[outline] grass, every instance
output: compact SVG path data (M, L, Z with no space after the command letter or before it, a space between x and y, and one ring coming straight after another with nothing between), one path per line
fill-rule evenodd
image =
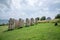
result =
M60 26L59 28L60 24L59 26L54 26L54 23L41 23L33 26L27 27L26 27L19 29L18 29L11 31L6 31L8 27L9 26L0 26L0 40L60 40Z

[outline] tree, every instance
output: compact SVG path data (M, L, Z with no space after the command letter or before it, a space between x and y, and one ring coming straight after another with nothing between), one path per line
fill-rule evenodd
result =
M47 17L47 20L51 20L51 17Z
M60 14L57 14L55 18L56 19L60 19Z
M47 17L43 16L42 15L41 20L46 20L46 18Z
M38 17L35 19L40 20L40 18Z
M60 14L57 14L55 17L56 20L59 24L60 22Z

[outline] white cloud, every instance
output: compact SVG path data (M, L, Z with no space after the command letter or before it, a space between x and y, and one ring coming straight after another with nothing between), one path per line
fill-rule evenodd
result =
M19 9L21 7L20 2L20 0L12 0L11 5L13 8Z
M33 6L39 1L37 0L25 0L27 1L29 6Z
M60 9L54 9L55 5L52 9L52 6L50 6L60 2L60 0L23 0L25 1L21 0L11 0L6 2L8 3L6 4L10 5L10 9L9 7L8 9L6 5L1 3L0 6L0 10L2 14L1 13L1 18L3 16L6 18L11 18L9 17L17 18L21 18L19 17L24 18L28 17L29 18L34 17L38 17L39 15L39 17L43 16L47 16L48 18L48 16L52 17L56 15L57 13L54 11L50 11L51 9L54 10L58 10L56 11L60 10ZM2 6L2 7L1 8L1 6ZM8 10L10 11L7 11ZM54 15L54 13L55 13L55 14ZM4 15L5 13L5 16Z

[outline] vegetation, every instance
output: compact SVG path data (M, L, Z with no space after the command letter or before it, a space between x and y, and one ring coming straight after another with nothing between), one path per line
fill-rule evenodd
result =
M40 20L40 18L38 17L35 19Z
M0 24L0 26L4 26L9 24L8 23L6 24L2 23L4 24Z
M42 23L32 26L28 27L24 27L20 29L18 29L11 31L7 31L8 26L0 26L0 40L60 40L60 22L58 26L54 26L54 23Z
M46 20L46 18L47 17L43 16L42 15L41 20Z
M57 14L55 18L56 19L60 19L60 14Z
M51 17L47 17L47 20L51 20Z

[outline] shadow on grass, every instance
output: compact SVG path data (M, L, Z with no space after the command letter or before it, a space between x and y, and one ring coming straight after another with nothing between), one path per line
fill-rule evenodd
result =
M2 32L5 32L14 31L12 30L14 29L10 30L6 30Z
M19 27L21 28L13 29L9 29L2 32L9 32L10 31L22 29L24 27Z

